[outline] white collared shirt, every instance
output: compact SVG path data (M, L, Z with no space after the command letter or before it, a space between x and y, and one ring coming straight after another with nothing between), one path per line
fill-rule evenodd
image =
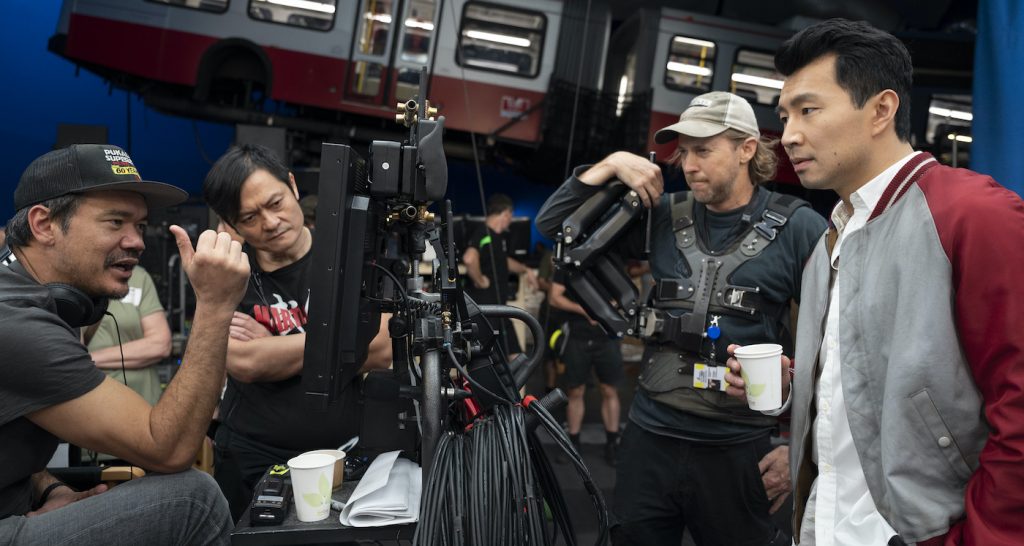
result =
M818 475L813 483L801 525L800 544L820 546L861 546L886 545L891 537L897 534L878 511L869 491L861 463L854 445L847 415L842 386L839 339L840 282L832 285L823 341L819 354L822 370L816 385L815 398L817 413L812 426L812 459L818 466ZM911 153L888 168L851 195L852 215L841 201L832 212L832 219L839 236L830 257L831 267L838 269L841 250L844 239L864 226L889 183L900 169L913 157Z

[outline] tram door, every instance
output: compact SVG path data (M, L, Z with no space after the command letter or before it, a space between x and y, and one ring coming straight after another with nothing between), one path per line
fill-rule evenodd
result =
M430 64L437 15L436 0L360 0L346 89L346 98L389 107L414 95L418 91L420 68Z

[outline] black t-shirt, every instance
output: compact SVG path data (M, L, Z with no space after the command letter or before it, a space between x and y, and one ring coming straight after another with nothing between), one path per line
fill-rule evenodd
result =
M95 388L105 379L105 375L97 369L85 347L79 341L78 333L57 316L54 303L47 289L31 279L16 262L9 267L0 265L0 405L0 519L13 515L22 515L30 509L32 493L30 479L31 475L44 469L57 447L58 439L26 418L27 414L82 396Z
M473 231L467 242L468 248L476 248L479 253L479 260L481 272L491 280L491 286L484 290L476 289L467 275L466 280L466 291L477 303L490 304L505 304L509 298L509 272L507 258L507 252L508 246L506 233L497 234L487 228L485 224Z
M579 340L591 340L604 339L609 337L599 325L592 325L587 318L577 313L567 311L563 311L565 320L569 327L571 332L571 338ZM553 275L553 282L565 285L567 280L565 271L558 269ZM577 296L569 286L567 286L563 295L570 301L574 303L579 303Z
M244 383L230 378L220 410L221 419L233 432L253 441L277 448L299 452L316 449L335 448L358 433L360 415L355 392L359 387L353 383L325 412L314 412L305 394L301 374L280 381ZM272 272L260 272L254 257L249 260L254 274L238 310L253 317L275 335L290 335L304 333L310 299L309 278L312 261L312 251L295 262Z

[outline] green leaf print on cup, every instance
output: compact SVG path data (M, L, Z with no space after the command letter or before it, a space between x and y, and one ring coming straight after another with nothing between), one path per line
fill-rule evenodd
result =
M758 397L763 393L767 385L765 383L757 384L751 384L748 376L745 370L741 370L741 376L746 385L747 392L749 396Z
M318 483L318 487L319 491L315 493L308 493L303 495L304 501L312 507L318 508L329 502L331 491L331 485L327 479L326 474L321 474Z

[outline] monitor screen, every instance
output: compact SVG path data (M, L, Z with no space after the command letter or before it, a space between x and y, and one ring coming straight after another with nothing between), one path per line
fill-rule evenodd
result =
M305 393L314 400L314 408L323 409L352 383L365 360L369 343L380 329L380 306L364 296L368 293L379 293L380 274L372 265L372 257L382 255L386 239L376 233L377 204L366 195L366 162L348 146L324 143L323 147L315 234L312 250L311 296L309 305L302 380Z

